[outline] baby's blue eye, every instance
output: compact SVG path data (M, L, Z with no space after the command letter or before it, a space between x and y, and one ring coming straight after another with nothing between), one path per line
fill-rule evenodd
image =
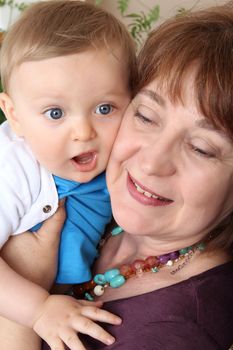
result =
M63 112L60 108L52 108L48 110L45 113L45 115L49 118L54 120L58 120L58 119L62 118L64 113Z
M95 112L98 114L106 115L112 112L113 110L113 109L112 105L108 104L100 104L102 105L98 105L96 108Z

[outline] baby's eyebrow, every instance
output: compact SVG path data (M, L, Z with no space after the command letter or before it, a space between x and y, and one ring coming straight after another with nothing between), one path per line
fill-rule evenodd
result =
M143 89L138 93L141 94L145 95L147 96L160 105L160 106L165 107L166 103L162 96L160 95L156 92L152 90L148 89Z

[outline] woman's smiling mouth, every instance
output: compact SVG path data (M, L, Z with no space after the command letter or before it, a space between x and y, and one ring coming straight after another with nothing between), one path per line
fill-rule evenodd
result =
M128 172L127 181L127 187L130 194L133 198L142 204L146 205L157 206L164 206L173 203L173 200L163 197L154 193L150 191L140 184L134 179L132 177Z

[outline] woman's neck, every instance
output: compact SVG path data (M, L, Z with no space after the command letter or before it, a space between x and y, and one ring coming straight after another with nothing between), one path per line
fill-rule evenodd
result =
M116 237L109 238L109 241L114 244L115 250L113 253L114 257L118 251L119 256L123 256L127 257L128 256L138 258L145 258L149 256L157 256L169 253L192 245L198 243L198 238L195 240L191 239L171 241L167 238L160 239L150 236L139 235L131 234L127 232L124 232Z
M140 235L132 235L127 232L123 232L117 236L111 237L104 243L101 253L96 265L98 269L117 267L124 264L128 264L137 259L144 259L150 256L157 256L172 252L179 249L184 248L196 242L192 242L188 241L184 243L185 242L176 242L175 244L164 240L162 241L151 237Z

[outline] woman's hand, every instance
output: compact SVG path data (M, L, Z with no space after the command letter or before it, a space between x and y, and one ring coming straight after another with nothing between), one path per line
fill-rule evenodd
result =
M79 300L75 300L73 297L58 295L50 295L43 305L42 309L35 321L33 327L34 331L47 342L51 349L61 350L65 350L65 344L72 350L84 350L85 348L79 339L77 333L80 332L88 335L108 345L112 344L115 340L111 335L93 321L107 322L114 325L118 325L122 322L119 317L112 314L107 311L100 309L102 302L91 302Z
M64 223L65 217L64 203L62 203L54 215L43 223L42 227L35 233L28 232L18 235L12 236L4 246L1 251L1 256L11 268L27 279L43 287L48 290L50 289L55 277L57 269L57 262L58 250L60 239L60 234Z

